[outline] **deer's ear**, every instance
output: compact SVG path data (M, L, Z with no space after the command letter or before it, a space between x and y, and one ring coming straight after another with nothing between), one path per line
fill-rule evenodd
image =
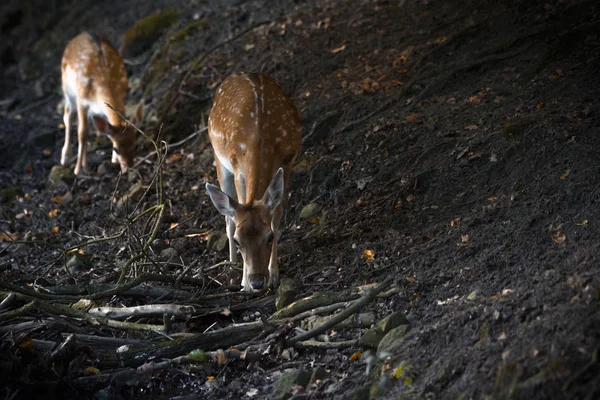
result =
M215 207L219 212L221 214L233 218L236 208L237 210L238 205L237 201L233 199L214 185L207 183L206 185L206 189Z
M93 115L95 116L92 116L92 120L96 129L101 133L106 134L110 134L110 127L108 122L105 117L97 115Z
M284 178L283 169L284 168L280 167L275 174L263 197L263 202L271 209L273 209L279 205L283 197L284 191Z

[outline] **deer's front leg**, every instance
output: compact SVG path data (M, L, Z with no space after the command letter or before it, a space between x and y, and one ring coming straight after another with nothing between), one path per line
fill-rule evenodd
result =
M61 165L66 166L66 165L71 154L71 137L72 115L73 109L69 102L68 98L65 98L65 102L64 111L63 121L65 126L65 141L61 153Z
M74 172L75 175L79 175L82 169L82 167L86 169L87 163L87 158L86 160L87 152L88 128L87 114L88 110L80 103L77 104L78 124L78 149L77 160Z
M269 286L274 289L278 287L279 283L278 253L277 252L278 242L280 235L279 228L281 217L282 217L283 209L281 205L280 205L275 209L272 221L272 225L273 237L270 261L269 266Z

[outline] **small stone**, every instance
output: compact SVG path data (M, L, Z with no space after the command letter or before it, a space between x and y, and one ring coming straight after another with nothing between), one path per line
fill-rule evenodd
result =
M328 378L329 377L329 373L323 367L319 366L315 367L317 368L314 368L310 379L310 383L313 384L318 380L323 380Z
M400 325L389 332L383 337L378 346L377 351L378 356L381 356L385 354L391 354L395 350L403 345L403 338L410 327L407 325Z
M380 321L376 327L366 332L360 339L359 343L365 346L373 347L373 348L377 347L386 334L396 327L403 325L408 325L408 321L403 313L399 312L395 312Z
M85 256L78 253L73 253L66 263L66 266L69 272L74 275L78 275L86 272L89 268L89 258Z
M282 376L276 384L273 398L279 400L288 399L293 390L295 385L306 387L310 381L311 375L309 372L299 369L288 373Z
M300 213L300 218L304 219L309 218L313 216L318 212L320 208L319 204L315 203L311 203L305 206L304 206Z
M378 328L385 333L387 333L391 330L401 325L408 325L409 322L404 314L400 312L396 312L391 314L378 323Z
M292 303L296 298L300 292L298 285L296 281L289 278L283 278L280 282L277 292L276 305L276 309L280 310L285 307Z
M64 167L60 165L56 165L52 167L50 172L49 179L50 184L57 185L65 185L69 186L74 182L75 176L73 172L70 168Z
M63 195L61 200L60 203L63 204L68 204L72 202L73 198L73 196L71 192L69 191L64 194L66 195Z
M163 249L160 253L160 257L165 260L170 260L178 256L178 251L171 247Z
M98 176L102 176L106 175L109 171L108 172L108 168L105 162L104 162L100 164L97 169L97 174Z
M228 388L230 390L238 391L242 389L243 385L243 383L239 380L233 380L233 381L229 383Z
M369 398L370 388L369 386L365 386L367 387L363 387L350 391L349 393L345 393L342 395L336 395L333 400L362 400L367 399Z

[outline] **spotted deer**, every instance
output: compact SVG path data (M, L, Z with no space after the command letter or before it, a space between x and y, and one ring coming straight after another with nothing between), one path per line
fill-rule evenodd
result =
M112 163L119 163L123 172L132 166L135 153L136 129L131 125L126 123L115 110L123 115L125 110L124 97L128 87L128 80L122 58L109 41L103 35L94 35L84 32L70 41L65 49L61 63L62 85L65 101L64 111L65 139L61 154L61 164L66 165L71 153L71 140L72 114L76 108L78 119L78 147L77 160L74 172L77 176L87 165L88 122L90 119L98 132L106 134L113 144ZM131 122L135 125L142 120L143 108L141 102Z
M225 217L227 234L229 242L229 260L236 263L236 248L240 251L243 261L242 287L244 291L262 291L269 287L276 287L279 279L277 259L277 245L280 234L279 227L286 199L285 194L294 160L301 147L301 128L298 112L293 103L284 93L275 80L266 75L255 73L237 73L228 77L217 90L208 121L208 132L214 151L216 168L220 189L207 182L206 189L216 209Z

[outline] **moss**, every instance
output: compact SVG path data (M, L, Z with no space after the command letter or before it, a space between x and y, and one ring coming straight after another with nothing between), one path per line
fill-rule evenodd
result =
M186 39L190 36L197 33L205 28L207 21L203 19L201 19L191 23L187 25L181 29L173 33L168 39L171 44L175 44L180 42Z
M144 52L160 37L164 30L168 28L177 21L177 11L173 8L167 8L156 12L138 21L130 28L125 33L121 52L126 56L135 56Z
M5 188L0 190L0 203L5 203L9 202L13 200L18 196L22 196L23 192L21 188L14 186L16 187L11 187Z

